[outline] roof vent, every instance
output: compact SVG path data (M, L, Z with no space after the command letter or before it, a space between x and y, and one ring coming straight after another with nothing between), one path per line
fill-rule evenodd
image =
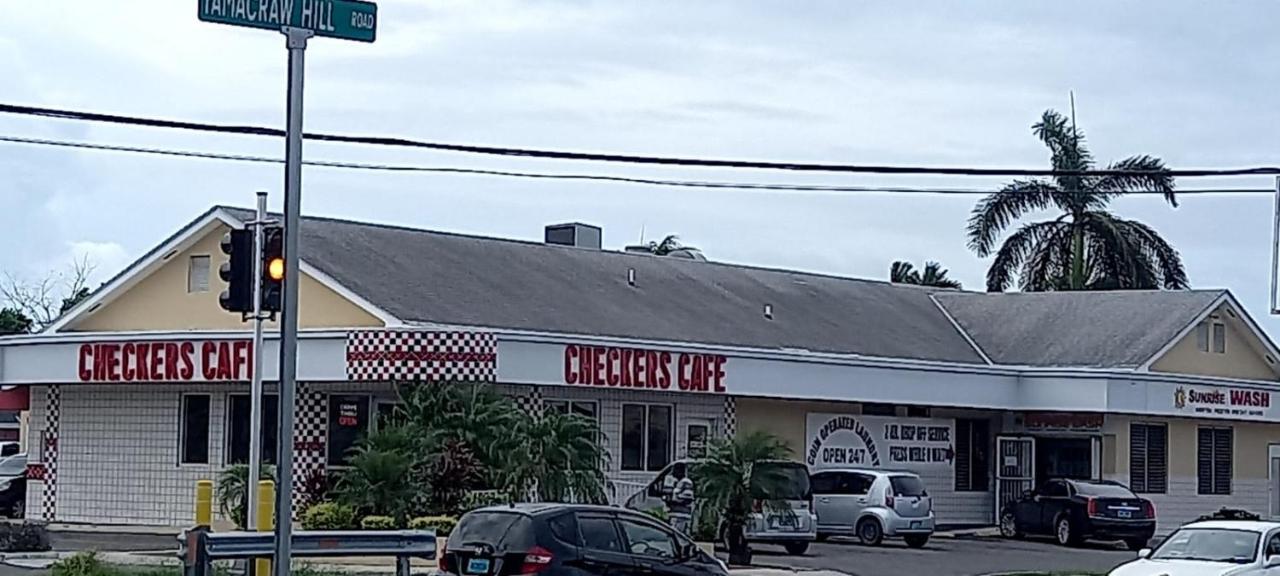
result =
M636 270L633 268L628 268L627 275L627 281L630 286L635 286L636 280Z
M773 319L773 306L767 303L763 305L763 313L765 318L771 320Z
M596 250L600 250L602 246L602 231L600 227L579 223L565 223L567 224L550 225L545 228L544 240L546 244L578 247Z

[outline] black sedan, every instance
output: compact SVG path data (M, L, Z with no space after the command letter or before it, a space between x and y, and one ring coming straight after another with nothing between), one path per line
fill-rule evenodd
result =
M504 576L522 574L593 576L637 574L676 576L729 576L725 565L664 523L646 514L610 507L547 503L486 507L464 514L439 554L439 572L457 576Z
M1103 540L1122 540L1131 551L1145 548L1155 532L1156 518L1154 506L1150 501L1137 496L1123 485L1117 483L1074 480L1050 480L1039 489L1024 493L1021 498L1006 505L1001 513L1000 528L1002 536L1013 538L1029 535L1051 535L1062 545L1077 545L1086 539Z

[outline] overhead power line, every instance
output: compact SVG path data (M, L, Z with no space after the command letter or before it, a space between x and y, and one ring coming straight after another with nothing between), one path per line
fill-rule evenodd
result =
M314 141L416 148L462 153L561 160L671 166L799 171L812 172L895 174L900 175L1006 176L1104 176L1149 175L1157 172L1120 170L1063 171L1036 169L945 167L833 164L707 159L629 155L453 144L380 136L354 136L317 133L305 133L303 138ZM0 104L0 113L136 126L240 135L282 137L286 134L281 129L257 126L216 124L148 118L9 104ZM1280 167L1262 167L1214 169L1171 169L1157 173L1174 177L1280 175Z
M875 193L941 195L988 195L998 191L994 189L931 187L818 185L658 179L596 174L546 173L439 166L426 166L304 160L303 165L326 168L396 172L443 173L537 179L593 181L601 181L653 186L740 190L840 193ZM118 145L0 135L0 142L127 153L254 163L280 164L284 162L282 158L260 156ZM1273 190L1265 188L1203 188L1178 190L1177 195L1272 194ZM1164 195L1160 190L1138 190L1130 193L1141 195Z

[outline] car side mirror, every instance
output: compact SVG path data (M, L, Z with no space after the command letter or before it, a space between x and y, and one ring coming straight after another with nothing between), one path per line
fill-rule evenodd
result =
M1268 556L1264 562L1264 567L1271 568L1280 567L1280 554L1277 554Z
M1141 548L1137 553L1137 557L1140 559L1146 559L1152 554L1152 550L1149 548Z

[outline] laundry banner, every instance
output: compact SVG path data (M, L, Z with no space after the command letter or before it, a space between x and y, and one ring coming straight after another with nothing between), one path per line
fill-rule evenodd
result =
M954 462L954 420L923 418L907 418L820 413L808 413L807 418L805 456L806 462L811 469L859 467L896 469L920 472L950 470Z

